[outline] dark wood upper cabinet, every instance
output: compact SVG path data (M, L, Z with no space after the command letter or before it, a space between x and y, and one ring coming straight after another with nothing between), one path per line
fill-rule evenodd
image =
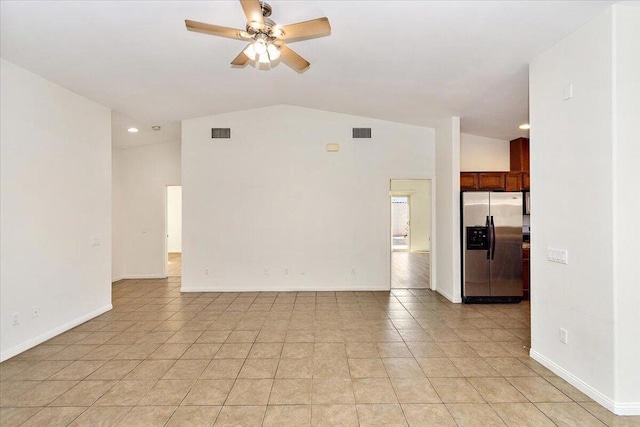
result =
M530 163L529 156L529 139L522 137L510 141L510 171L515 172L530 172L529 163Z
M506 191L521 191L523 188L523 173L517 172L510 172L506 174Z
M506 186L506 173L502 172L479 172L478 175L478 189L483 190L504 190Z
M479 180L478 173L470 172L460 172L460 186L461 190L479 190Z

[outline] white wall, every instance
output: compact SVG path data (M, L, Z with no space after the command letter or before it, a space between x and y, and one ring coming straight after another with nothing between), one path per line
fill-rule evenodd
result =
M169 186L167 190L167 250L171 253L180 253L182 250L182 187L178 186Z
M464 133L460 133L460 171L510 171L510 141L484 137Z
M635 405L635 414L640 413L640 265L638 258L640 250L640 151L640 4L636 2L635 7L624 5L615 5L614 10L615 47L616 59L614 81L614 105L615 111L613 157L614 166L613 213L614 288L615 362L615 380L616 390L615 401L619 404L632 402L630 406Z
M166 205L167 185L181 185L181 151L180 142L171 142L117 150L114 155L119 166L120 176L113 179L121 185L123 226L121 232L122 242L123 278L153 278L166 277L167 260L166 239Z
M111 197L111 149L110 110L66 90L3 59L0 74L1 219L0 258L0 360L9 358L111 308ZM11 314L19 312L19 325L11 326ZM39 317L31 318L32 306L39 306ZM91 246L94 238L99 240L99 246Z
M284 105L183 121L183 290L269 290L390 289L389 180L394 177L425 178L434 173L434 137L431 129ZM351 140L351 127L372 127L373 139ZM231 127L232 140L211 140L211 127ZM327 143L340 143L340 151L332 154L324 150Z
M437 242L437 257L435 262L432 261L432 269L435 263L437 271L435 282L436 290L452 302L461 303L460 218L460 121L458 117L451 117L441 121L435 129L436 180L437 203L436 208L436 227L435 234Z
M391 192L394 194L410 196L410 210L411 234L410 251L430 251L431 227L431 182L428 180L391 180Z
M530 87L531 105L531 188L535 193L531 260L532 356L602 404L617 413L640 413L638 322L638 219L638 124L638 61L640 38L636 37L638 20L622 23L620 17L626 13L615 6L537 58L531 65ZM546 260L547 247L568 249L569 265L555 264ZM565 328L569 334L567 345L559 342L559 328ZM573 84L573 98L564 101L564 90L568 84Z

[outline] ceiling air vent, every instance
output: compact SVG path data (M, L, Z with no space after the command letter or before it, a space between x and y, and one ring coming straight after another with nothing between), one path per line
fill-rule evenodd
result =
M371 128L353 128L352 131L352 138L363 138L370 139L371 137Z
M219 138L226 139L230 139L231 135L230 137L231 132L230 128L212 128L211 133L211 137L215 139L221 139Z

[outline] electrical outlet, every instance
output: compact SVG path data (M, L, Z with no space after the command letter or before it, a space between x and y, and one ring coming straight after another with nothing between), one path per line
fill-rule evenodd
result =
M206 268L205 267L204 274L208 276L209 274L209 270L210 269Z
M351 274L354 275L356 274L356 272L355 268L352 268L351 270Z
M39 316L39 306L33 306L32 309L32 318L38 318Z
M14 326L19 324L19 314L20 313L16 312L11 315L12 323L13 327Z
M269 276L269 271L266 267L264 270L264 274L265 276Z
M289 269L287 268L284 269L284 274L287 275L289 275Z
M568 340L568 331L565 329L564 328L560 328L559 333L559 339L561 343L566 344L567 344Z

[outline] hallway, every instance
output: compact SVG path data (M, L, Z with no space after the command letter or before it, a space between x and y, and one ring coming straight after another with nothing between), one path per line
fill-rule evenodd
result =
M391 289L400 288L405 289L409 288L430 289L430 254L427 252L397 252L391 252Z
M168 277L181 277L181 253L168 253Z

